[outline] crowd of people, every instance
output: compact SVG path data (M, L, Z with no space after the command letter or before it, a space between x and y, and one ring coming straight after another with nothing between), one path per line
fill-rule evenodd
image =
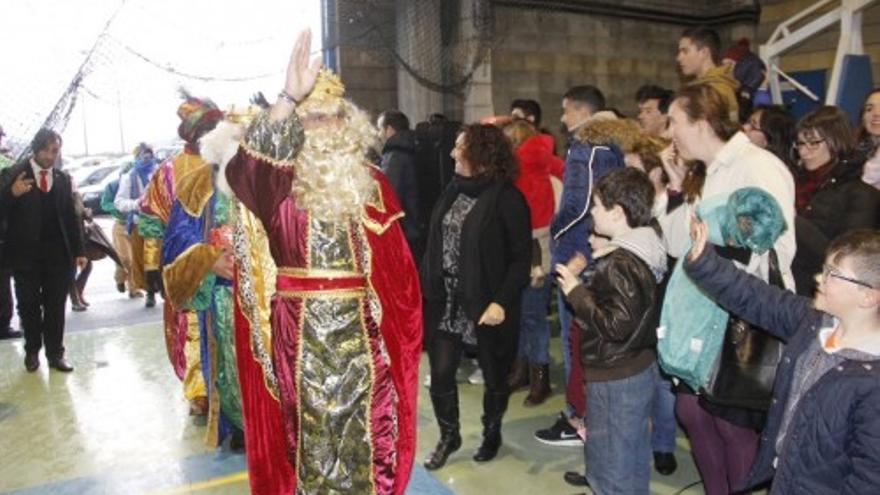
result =
M33 140L31 157L2 171L0 199L5 228L2 272L13 277L24 334L26 369L36 371L43 346L50 368L72 372L63 347L64 307L69 292L75 309L89 305L82 296L89 244L117 260L116 287L152 307L162 295L166 350L193 415L206 416L206 444L246 450L252 493L404 493L415 451L415 408L420 350L428 352L429 395L441 437L423 463L428 470L442 469L462 446L461 424L478 420L460 411L456 373L465 357L475 357L483 376L482 437L472 460L489 463L501 450L504 417L512 391L528 386L525 408L544 403L551 394L551 321L559 321L563 409L534 439L545 444L580 447L584 469L564 474L565 481L600 494L648 493L651 467L664 476L676 471L676 427L686 433L706 494L719 495L770 485L771 493L870 493L880 488L880 155L880 88L867 94L855 129L845 111L822 105L796 120L783 106L753 104L761 64L743 41L723 53L717 33L701 26L682 33L676 60L688 81L675 91L647 83L636 93L637 119L608 107L601 88L584 84L568 89L561 101L564 144L542 127L542 106L525 95L511 104L509 116L462 125L450 153L455 165L448 183L424 218L415 137L406 114L389 108L376 123L347 99L340 79L309 58L310 32L301 33L289 61L285 85L275 102L250 111L225 113L209 100L187 95L178 110L183 151L159 164L148 144L137 146L133 169L105 189L101 205L114 216L113 250L88 236L69 176L52 168L62 144L58 134L42 129Z

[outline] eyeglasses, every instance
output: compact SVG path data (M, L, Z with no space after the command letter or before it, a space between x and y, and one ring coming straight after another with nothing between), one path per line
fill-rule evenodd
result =
M823 265L822 273L823 279L827 280L828 276L852 283L856 285L870 289L875 289L872 285L866 282L853 278L844 275L836 268L830 265Z
M825 139L818 139L820 140L798 141L796 143L796 148L806 148L815 149L821 144L825 142Z

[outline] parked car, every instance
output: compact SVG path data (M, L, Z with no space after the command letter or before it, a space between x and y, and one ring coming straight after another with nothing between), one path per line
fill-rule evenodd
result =
M72 174L72 178L76 183L78 189L99 183L108 175L119 169L119 164L112 161L102 164L84 169L77 174Z
M88 175L88 171L94 167L105 164L114 159L114 157L110 155L92 155L74 158L65 158L62 166L62 170L70 174L72 177L81 179Z
M120 178L121 175L130 171L133 165L133 159L129 157L124 157L111 162L105 166L103 165L98 167L78 184L78 189L85 207L90 208L94 215L107 214L101 207L101 197L106 186L111 182Z

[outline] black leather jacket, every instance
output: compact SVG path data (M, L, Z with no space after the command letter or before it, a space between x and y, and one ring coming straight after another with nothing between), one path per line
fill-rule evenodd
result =
M659 318L658 286L654 275L644 261L625 249L620 248L596 260L595 270L588 276L588 282L574 288L567 296L582 329L580 345L580 355L585 371L585 378L589 381L601 381L621 379L637 374L649 366L656 358L656 329Z

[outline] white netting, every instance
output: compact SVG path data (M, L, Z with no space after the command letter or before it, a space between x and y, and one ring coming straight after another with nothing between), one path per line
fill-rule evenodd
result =
M283 84L283 73L293 41L300 28L313 27L313 50L320 50L320 0L181 1L165 0L46 0L39 2L5 2L1 9L0 46L4 46L4 76L0 80L0 123L8 136L3 144L17 155L23 152L36 130L44 125L63 133L65 154L130 151L140 140L159 144L176 139L178 90L181 86L196 96L209 97L224 108L233 103L246 103L252 94L261 90L272 96Z

